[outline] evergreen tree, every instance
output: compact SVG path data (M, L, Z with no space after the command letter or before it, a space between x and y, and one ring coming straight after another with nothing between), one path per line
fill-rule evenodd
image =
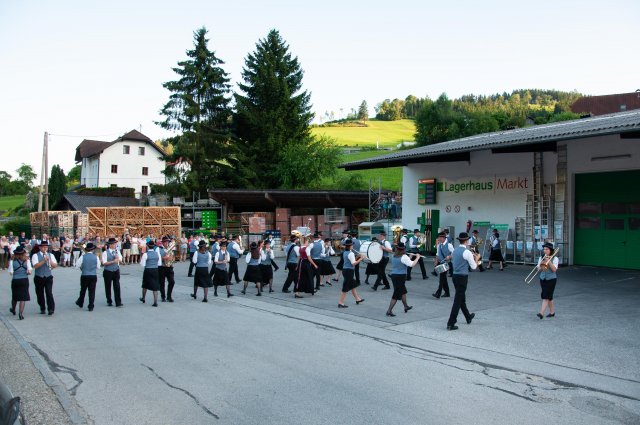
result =
M287 45L277 30L271 30L265 39L259 40L254 51L246 57L242 75L243 82L238 84L241 93L235 94L237 112L235 116L236 131L243 144L248 168L255 171L259 178L247 175L256 187L277 188L292 184L285 181L274 165L279 164L297 152L306 151L308 156L313 156L312 150L323 145L314 144L308 128L313 117L310 102L310 94L302 88L303 71L296 57L292 56Z
M182 133L170 139L174 151L167 158L170 163L179 159L189 164L190 168L183 178L186 193L193 191L205 192L209 187L238 187L244 184L236 170L240 167L241 156L233 140L231 129L230 89L228 75L221 67L224 63L208 47L207 31L204 27L194 31L194 48L186 52L188 59L179 62L173 71L179 76L178 80L165 83L162 86L171 92L169 99L160 112L165 116L165 120L157 123L164 128ZM167 167L165 173L171 178L175 173L174 167Z
M369 117L368 111L368 107L367 103L364 99L359 107L357 115L357 119L363 121L367 121Z
M51 170L51 172L48 184L49 206L52 207L60 201L67 190L67 179L63 171L59 165L54 165Z

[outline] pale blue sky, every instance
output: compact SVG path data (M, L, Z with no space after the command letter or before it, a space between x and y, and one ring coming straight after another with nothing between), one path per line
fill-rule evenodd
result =
M437 97L442 91L454 98L466 93L489 94L523 88L574 90L589 94L628 93L640 88L640 58L638 54L640 2L631 0L591 1L456 1L446 2L332 1L171 1L20 1L0 0L0 80L3 88L0 103L2 159L0 169L13 173L22 161L30 164L40 173L42 133L51 131L50 165L58 163L67 171L74 165L75 148L82 139L55 135L75 135L109 141L140 125L143 133L156 140L168 134L153 124L168 96L161 83L176 78L171 69L192 45L192 31L203 25L209 29L210 47L227 64L223 67L237 83L246 56L272 27L278 29L305 70L304 87L312 93L313 110L319 115L327 111L345 114L366 99L373 115L373 106L386 98L404 98L408 95Z

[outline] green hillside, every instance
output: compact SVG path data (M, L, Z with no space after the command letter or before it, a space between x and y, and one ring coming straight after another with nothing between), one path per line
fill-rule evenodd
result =
M367 121L367 127L318 127L312 128L312 134L320 136L325 135L336 139L339 146L375 146L378 141L381 147L394 146L403 141L413 141L415 132L415 124L413 120L405 119L394 121L383 121L373 120Z
M0 197L0 211L6 211L20 206L24 204L25 200L25 195L14 195L12 196L8 196Z

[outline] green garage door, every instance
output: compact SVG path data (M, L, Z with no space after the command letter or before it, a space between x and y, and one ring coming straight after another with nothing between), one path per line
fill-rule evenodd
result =
M604 173L583 174L575 175L575 201L574 264L591 265L619 268L640 269L640 170Z

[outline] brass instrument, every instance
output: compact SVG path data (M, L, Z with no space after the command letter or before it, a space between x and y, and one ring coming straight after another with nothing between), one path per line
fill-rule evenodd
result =
M164 265L166 266L164 267L172 267L175 261L175 251L176 244L173 240L165 250L168 252L169 260L166 260Z
M554 252L549 256L544 256L539 266L537 265L534 267L524 280L526 284L530 284L541 270L548 270L548 266L553 259L557 254L559 252L559 248L556 248Z
M391 229L393 233L393 240L394 244L396 244L400 242L401 234L403 227L402 225L393 225L391 228Z

